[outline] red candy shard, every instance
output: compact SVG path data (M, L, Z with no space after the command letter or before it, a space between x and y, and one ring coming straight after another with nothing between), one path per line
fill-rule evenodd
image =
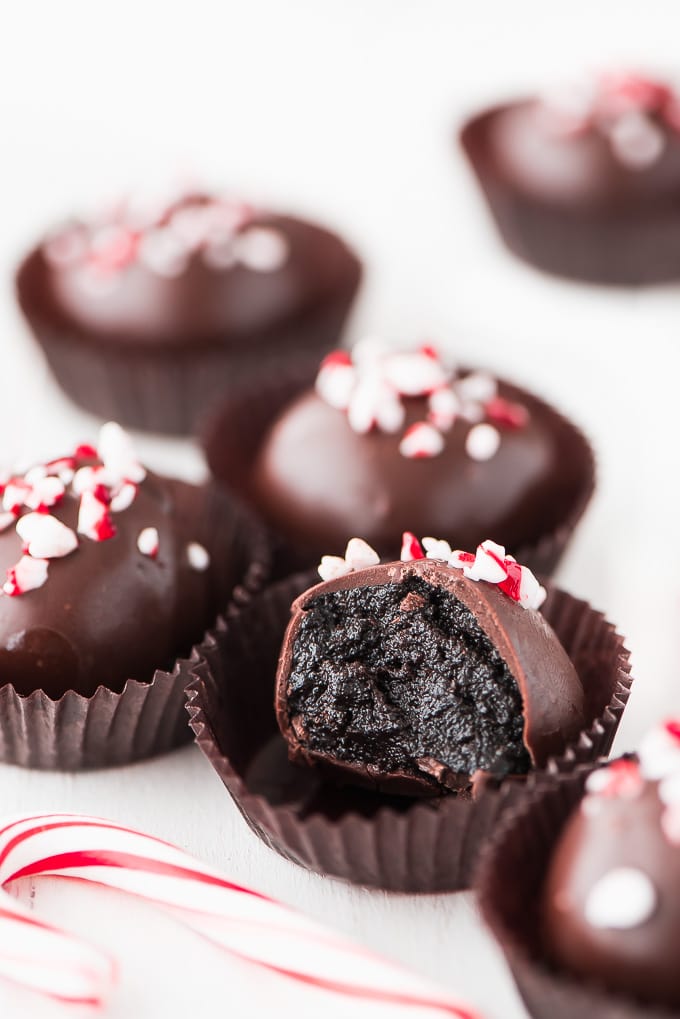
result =
M676 741L680 742L680 719L669 719L664 723L664 727L667 733Z
M519 564L506 558L502 564L506 570L508 575L506 579L498 584L498 587L507 595L514 600L519 602L521 595L521 585L523 569Z
M512 403L500 396L496 396L485 404L485 412L487 417L495 423L505 426L509 428L517 429L525 426L529 420L529 416L528 412L524 406L516 403Z
M326 355L322 361L320 367L321 369L336 365L348 366L352 364L351 358L349 352L342 350L335 350Z
M73 459L76 461L84 460L97 459L98 455L96 448L94 446L87 444L80 444L75 450ZM63 461L54 461L51 463L59 463ZM68 466L74 466L73 462Z

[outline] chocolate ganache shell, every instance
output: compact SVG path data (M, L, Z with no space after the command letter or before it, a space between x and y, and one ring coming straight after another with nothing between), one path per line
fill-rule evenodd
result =
M359 434L350 427L345 416L310 389L289 404L272 425L255 454L250 473L241 483L250 501L272 527L304 552L310 564L330 548L340 548L353 534L360 534L384 557L392 554L404 531L445 536L454 547L474 548L489 534L498 535L512 552L534 543L580 513L591 491L593 471L592 453L581 433L549 406L522 389L500 381L497 394L505 400L522 405L529 413L522 427L498 427L502 440L493 458L481 462L471 458L465 447L472 426L461 419L446 433L443 450L437 456L408 458L400 453L400 436L375 429L368 434ZM427 417L426 398L405 398L406 427Z
M196 569L191 563L187 547L197 538L196 523L186 512L192 486L147 473L130 507L114 514L115 535L99 542L81 535L77 548L65 557L50 560L47 579L41 587L13 596L0 596L0 684L12 684L19 694L27 695L39 688L56 700L69 689L90 697L100 685L120 693L128 679L150 682L157 668L167 668L199 638L217 610L218 595L211 569ZM21 558L23 542L13 526L0 533L0 574L4 575ZM61 502L50 510L51 515L76 532L79 512L79 500L67 490ZM155 528L159 545L155 556L141 553L138 543L142 530ZM195 488L198 508L201 490Z
M488 771L500 775L541 767L585 726L583 686L559 640L538 611L522 607L494 584L473 581L443 562L423 559L411 563L395 562L357 571L315 586L296 599L278 663L275 704L278 723L293 761L323 768L341 781L405 795L430 795L452 789L466 794L477 771Z

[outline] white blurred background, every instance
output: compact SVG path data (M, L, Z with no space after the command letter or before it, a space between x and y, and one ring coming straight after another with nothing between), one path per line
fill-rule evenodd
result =
M501 248L455 139L463 116L487 102L571 77L581 69L632 68L680 76L680 7L671 0L548 3L543 0L206 0L37 3L4 5L0 25L0 461L45 449L46 428L52 445L93 435L98 422L69 405L53 385L13 303L12 273L19 256L53 220L134 188L151 189L188 174L283 209L299 211L340 228L367 260L366 282L350 328L351 338L368 330L401 339L429 337L460 351L461 360L487 365L552 399L588 431L599 456L599 490L559 577L562 584L602 608L630 638L637 684L616 748L630 749L651 720L680 706L676 644L680 609L680 545L678 535L680 286L640 291L610 290L551 280L517 262ZM0 813L37 808L95 811L154 831L269 891L446 981L496 1019L518 1019L523 1013L497 955L478 923L470 897L398 898L347 888L313 877L276 858L252 837L198 752L189 749L164 760L98 775L41 775L0 768ZM155 924L141 949L124 936L127 914L118 903L88 899L79 911L67 903L63 889L49 889L39 900L64 920L70 915L124 958L123 984L109 1015L177 1017L217 1002L242 1014L265 1015L264 1004L247 1011L253 974L223 969L221 961L172 929ZM169 471L199 478L203 469L200 453L188 444L143 438L139 445L148 460ZM190 956L192 979L187 984L173 962ZM17 1014L29 999L8 1001L6 1015ZM281 1000L281 1015L291 1014L296 994Z

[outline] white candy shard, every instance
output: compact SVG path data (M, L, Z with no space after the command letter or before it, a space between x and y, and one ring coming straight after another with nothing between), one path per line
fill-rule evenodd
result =
M329 581L348 574L352 572L352 568L343 557L328 555L323 555L318 570L319 575L323 581Z
M416 352L393 353L385 358L383 367L384 377L393 388L400 394L406 396L415 396L426 395L441 387L446 383L448 375L440 361L426 353L415 351Z
M428 416L431 423L441 431L447 431L452 427L461 410L461 401L452 388L445 386L431 393L428 400L429 411Z
M250 269L257 272L274 272L279 270L285 265L289 255L289 245L287 240L281 232L269 228L252 226L235 237L234 247L237 260Z
M33 512L23 516L17 521L16 528L17 532L26 546L30 556L39 559L59 558L68 555L78 547L78 539L74 531L56 518L46 513Z
M107 422L100 430L98 449L99 456L110 478L120 482L127 481L139 483L145 479L146 471L138 460L132 440L128 434L115 422Z
M653 915L657 904L657 893L651 880L643 871L632 867L619 867L610 871L591 888L586 900L584 910L585 918L590 925L599 929L627 930L640 926Z
M125 482L111 498L110 506L111 512L121 512L128 508L134 501L136 497L138 488L136 484L129 482Z
M353 571L361 570L379 564L380 558L377 553L367 542L360 538L354 537L349 540L345 552L345 560Z
M198 572L203 572L208 569L210 562L210 555L203 545L195 541L187 544L186 551L187 559L191 568Z
M612 150L621 163L633 170L644 170L659 160L666 146L666 133L651 118L641 111L630 111L617 118L608 130L609 138Z
M465 446L466 452L471 459L480 462L488 461L495 455L500 446L501 439L500 434L494 426L487 423L480 423L473 426L466 437Z
M452 554L451 546L447 541L430 537L424 537L421 543L426 553L426 558L431 559L444 560L447 564Z

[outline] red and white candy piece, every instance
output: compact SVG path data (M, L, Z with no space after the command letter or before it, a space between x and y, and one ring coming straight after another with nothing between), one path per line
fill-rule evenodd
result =
M23 555L19 561L14 566L7 569L7 579L3 586L3 591L6 595L15 596L37 589L43 586L47 579L48 569L48 560L35 558L28 555Z
M424 422L419 422L410 426L403 435L399 445L399 451L403 457L418 459L436 457L442 453L445 443L441 432L431 424Z
M116 422L108 422L102 426L99 437L98 454L112 482L128 482L141 483L146 476L146 471L139 461L131 438Z
M331 353L322 361L316 380L316 390L320 397L332 407L341 410L347 410L357 381L357 373L347 352L338 350Z
M643 776L650 780L662 780L670 776L680 773L680 721L673 719L669 719L647 732L640 743L639 754L640 768Z
M137 540L137 546L139 551L144 555L154 559L157 557L159 549L159 536L157 528L153 527L146 527L139 534Z
M517 563L512 556L506 555L504 547L488 539L479 545L473 558L469 553L454 551L449 560L449 565L463 570L465 576L469 579L497 584L506 595L527 609L539 609L546 597L546 591L539 583L530 569Z
M412 532L404 532L402 538L402 544L400 556L400 560L404 562L414 561L426 558L425 553L421 544Z
M30 556L40 559L60 558L68 555L78 547L78 539L74 531L55 517L46 513L32 512L19 518L16 525L16 531L23 541Z
M105 820L77 815L44 814L6 822L0 829L0 974L50 998L74 1003L102 1005L114 984L115 972L111 960L86 943L36 919L34 914L9 894L6 887L21 877L55 876L80 880L125 892L162 909L239 961L306 986L346 998L351 1001L388 1005L393 1009L427 1009L461 1019L474 1019L473 1013L442 989L264 895L234 882L168 843Z
M395 352L385 357L383 370L386 381L400 394L406 396L414 396L429 395L446 384L449 374L444 367L437 354L432 348L426 347L417 351L403 352Z
M81 496L77 527L78 533L98 542L113 538L116 533L116 529L112 521L107 502L98 497L97 493L87 490Z
M380 558L373 548L360 538L351 538L347 545L344 557L324 555L318 568L319 575L325 582L379 564Z

